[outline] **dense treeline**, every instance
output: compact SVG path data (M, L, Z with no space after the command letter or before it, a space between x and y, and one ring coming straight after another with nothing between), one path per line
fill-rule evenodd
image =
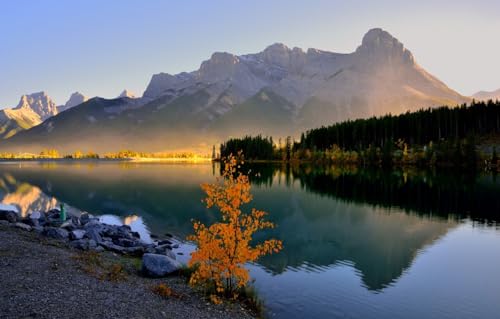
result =
M492 133L500 133L500 101L491 101L485 102L472 102L469 106L465 105L452 108L447 107L431 108L410 113L410 112L396 116L390 115L342 122L326 127L309 130L301 137L301 147L306 149L325 150L336 144L344 150L362 150L371 146L383 148L387 143L392 144L396 141L401 140L411 145L422 145L446 139L460 140L475 135L484 135Z
M253 160L259 159L260 160L270 160L274 159L274 144L272 138L264 137L260 135L255 137L247 136L240 138L236 138L230 139L224 143L220 147L220 154L223 158L227 158L231 154L235 155L242 151L246 159Z
M391 115L366 119L351 120L307 131L301 135L300 141L294 143L289 136L283 143L273 144L272 138L252 137L247 136L241 139L232 139L221 145L221 153L223 157L242 151L247 159L297 161L309 161L314 162L352 164L367 166L386 166L399 165L476 167L478 163L485 164L489 167L500 167L500 163L495 149L489 148L487 154L480 153L478 149L479 139L485 136L500 135L500 101L477 102L473 101L470 105L464 105L453 108L447 107L431 108L395 116Z

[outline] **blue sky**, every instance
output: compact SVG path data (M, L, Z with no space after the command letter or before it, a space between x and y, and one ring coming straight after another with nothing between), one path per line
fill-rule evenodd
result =
M456 90L467 95L479 90L491 90L500 88L500 0L452 1L427 0L411 1L385 1L257 0L251 1L217 0L142 1L136 0L76 0L68 1L2 0L0 4L0 107L15 106L22 94L45 90L60 104L64 103L72 92L79 91L89 96L115 97L126 87L138 94L142 94L152 74L162 72L174 73L194 70L215 51L226 51L238 54L257 52L274 42L282 42L289 46L310 47L338 52L352 52L360 44L362 36L372 27L382 27L400 40L415 56L418 63Z

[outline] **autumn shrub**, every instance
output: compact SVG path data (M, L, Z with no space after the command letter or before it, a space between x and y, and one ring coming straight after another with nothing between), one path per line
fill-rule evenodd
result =
M116 263L115 263L111 265L101 274L100 279L103 280L111 281L115 282L122 281L126 280L127 276L126 272L122 264Z
M237 170L243 162L241 153L236 157L231 155L223 161L223 170L221 178L217 178L215 183L201 184L202 188L206 194L205 201L207 208L216 207L220 213L220 220L212 225L207 226L196 220L193 225L195 233L187 238L196 244L197 248L191 255L189 266L195 269L190 278L190 285L200 286L211 292L211 298L217 303L219 295L236 299L239 292L243 290L249 281L249 271L244 267L246 263L252 262L264 255L278 252L282 247L282 242L275 239L270 239L258 244L252 244L253 235L260 230L274 227L273 223L264 219L267 213L253 208L249 213L242 211L241 206L252 201L251 188L248 176Z
M154 293L162 297L167 298L172 297L177 298L181 298L184 296L183 295L175 291L164 283L160 283L160 284L153 286L151 289Z

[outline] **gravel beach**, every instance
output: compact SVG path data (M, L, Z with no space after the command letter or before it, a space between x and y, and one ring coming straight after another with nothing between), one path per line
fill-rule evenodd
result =
M248 311L237 304L214 305L189 287L183 277L175 276L159 279L144 278L139 275L137 263L139 259L125 258L110 252L105 252L92 255L104 260L103 265L119 265L119 276L114 279L112 270L108 275L106 266L92 268L84 263L89 255L70 247L66 243L41 236L33 232L27 232L3 223L0 227L0 318L7 318L185 318L253 318ZM153 292L151 288L162 282L174 291L172 296L162 297Z

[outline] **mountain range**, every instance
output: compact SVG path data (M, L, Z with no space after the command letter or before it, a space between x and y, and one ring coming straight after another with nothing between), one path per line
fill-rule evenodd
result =
M496 100L500 100L500 89L493 91L480 91L474 94L473 95L472 97L477 100L485 101L487 100L491 100L495 101Z
M0 151L25 151L38 152L43 148L55 148L61 151L70 152L78 149L102 152L127 148L142 151L150 151L204 148L228 138L248 134L259 134L283 137L288 135L297 136L304 130L340 121L390 113L395 114L434 106L459 104L469 102L471 98L459 94L419 66L411 52L399 41L384 30L377 28L368 31L355 51L347 54L311 49L290 48L280 43L274 44L255 54L237 55L225 52L216 52L195 71L176 74L160 73L153 75L142 96L137 98L130 91L125 91L116 99L106 99L98 97L87 100L82 96L71 96L68 107L58 107L43 93L23 97L20 104L31 110L20 116L7 115L21 108L4 110L6 122L3 135L6 139L0 143Z

